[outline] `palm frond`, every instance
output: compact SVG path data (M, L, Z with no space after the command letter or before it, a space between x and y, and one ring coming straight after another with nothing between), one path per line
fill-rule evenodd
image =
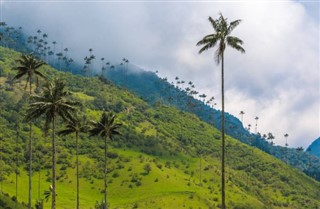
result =
M39 71L37 70L35 70L34 73L44 79L47 80L47 77Z
M241 46L243 43L244 42L240 39L236 37L232 36L228 36L226 41L229 46L241 52L241 53L245 53L245 51L243 47Z
M217 22L218 22L219 29L218 32L225 34L226 34L228 27L228 25L227 18L224 18L221 12L219 14L220 16Z
M213 19L209 16L209 18L208 19L211 24L213 28L217 33L218 30L218 26L217 21Z
M70 134L75 133L75 129L66 129L62 130L57 133L58 135L65 136Z
M89 130L90 136L97 136L106 137L112 139L116 135L120 135L120 133L118 130L121 126L121 124L119 123L115 123L115 115L111 113L107 114L108 113L104 112L102 114L99 122L92 121L91 123L93 126L93 128Z
M210 34L212 35L209 35L205 37L196 44L199 46L203 44L205 44L205 46L204 46L200 49L198 53L200 54L205 51L211 49L209 48L214 48L218 42L219 38L214 34Z
M12 80L15 80L20 78L26 74L23 72L18 72L13 78Z
M230 34L234 29L234 28L238 26L242 21L241 19L237 19L239 20L232 21L229 25L229 26L227 30L227 34Z

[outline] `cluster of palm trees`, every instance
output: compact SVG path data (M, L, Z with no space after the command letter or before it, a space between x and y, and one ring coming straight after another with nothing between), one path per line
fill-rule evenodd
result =
M215 97L213 96L209 98L206 97L208 96L204 93L200 94L196 89L196 88L195 84L191 81L187 82L181 79L177 76L176 76L174 80L176 81L169 83L167 77L163 78L159 78L164 82L165 86L162 88L160 88L160 101L164 98L165 98L170 102L183 109L187 111L192 112L196 109L197 105L203 104L211 108L215 108L217 104L215 101ZM198 103L194 102L193 98L199 101ZM156 71L154 72L157 74L160 72ZM156 87L158 82L156 80ZM181 100L185 100L182 103Z
M60 49L57 53L56 51L57 51L56 47L57 43L56 41L49 42L48 38L48 34L43 32L39 29L38 29L35 36L28 36L27 41L27 43L31 50L38 56L42 59L49 63L52 63L52 65L57 66L59 70L64 69L67 71L71 71L71 66L73 62L74 64L74 60L68 56L68 53L69 49L67 48L63 48L62 43Z
M268 142L272 147L274 144L273 139L274 141L275 137L270 131L268 134L264 134L261 136L261 135L258 131L258 123L259 117L257 116L254 118L255 122L255 131L254 133L259 135L260 136ZM286 150L287 150L289 145L287 141L287 139L289 135L286 133L285 135L284 133L285 140L285 144ZM245 113L242 109L239 114L241 118L241 123L243 123L243 116ZM252 124L248 124L247 128L246 128L249 132L251 129ZM287 162L287 151L286 152L286 164ZM301 147L298 147L300 151L301 151Z
M14 28L16 27L9 26L4 22L0 22L0 42L1 46L10 47L17 49L18 43L21 42L22 36L23 36L22 31L22 27Z
M67 91L65 83L60 79L55 79L51 81L39 70L45 63L44 61L38 60L31 54L25 55L23 53L18 61L18 66L12 69L18 71L14 79L15 80L26 76L26 81L25 90L29 85L29 91L30 103L27 109L25 120L29 123L29 140L28 144L29 166L29 185L28 208L31 209L32 193L32 123L36 120L42 117L44 118L44 129L45 133L48 133L50 128L52 135L52 183L50 187L50 191L52 199L51 208L56 209L56 133L57 121L61 118L66 125L64 130L62 130L57 134L66 135L73 133L75 134L76 142L76 164L77 186L77 198L76 208L80 209L79 196L79 180L78 137L81 132L89 132L91 136L100 136L104 139L105 145L105 168L104 173L105 177L104 182L104 195L103 208L106 209L108 205L107 202L107 182L106 178L107 170L107 140L113 138L113 136L120 134L118 130L121 124L115 122L115 115L111 113L107 114L104 110L102 114L99 122L91 121L91 126L84 120L84 116L79 116L78 111L79 104L71 99L71 92ZM32 87L33 81L39 78L43 78L45 82L42 89L39 94L33 94Z

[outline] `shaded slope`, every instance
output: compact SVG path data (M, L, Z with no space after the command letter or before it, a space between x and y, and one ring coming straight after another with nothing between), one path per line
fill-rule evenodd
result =
M319 138L312 142L312 144L307 148L307 152L320 158L320 136Z

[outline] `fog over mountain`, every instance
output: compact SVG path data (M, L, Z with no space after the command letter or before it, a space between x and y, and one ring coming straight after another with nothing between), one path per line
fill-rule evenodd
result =
M199 56L196 43L204 36L212 32L207 16L217 18L220 11L230 21L237 19L244 20L234 31L233 35L243 39L246 54L241 54L232 49L228 48L225 56L226 110L238 117L241 110L245 112L244 123L254 125L256 115L260 118L258 122L258 131L262 133L272 132L276 137L274 143L284 145L285 141L284 134L289 133L288 142L290 147L302 146L306 148L312 141L320 135L319 125L320 109L319 38L319 2L279 1L230 2L226 3L216 2L135 2L125 1L119 2L99 1L1 1L1 20L13 26L22 26L24 31L32 35L39 29L49 34L49 39L58 41L58 48L69 47L69 54L82 63L90 47L98 59L102 57L115 64L119 64L124 56L136 65L146 70L159 71L161 76L174 80L175 75L186 81L192 80L200 91L216 97L218 105L220 101L220 67L213 61L214 49ZM94 65L100 65L98 61Z

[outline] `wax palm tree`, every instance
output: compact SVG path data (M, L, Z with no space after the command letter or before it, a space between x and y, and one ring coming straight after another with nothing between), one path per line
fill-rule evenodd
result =
M29 83L29 93L31 97L32 89L32 80L35 75L38 81L38 77L47 78L38 70L41 66L45 65L45 62L38 60L31 54L22 54L19 60L17 60L17 61L19 65L12 69L18 71L16 75L14 76L13 80L19 79L25 76L26 76L26 80L25 89L26 90ZM30 209L31 207L32 191L32 124L30 120L29 127L29 179L29 189L28 204L28 208Z
M242 20L236 20L228 23L226 17L225 19L221 13L219 19L215 20L210 17L208 19L212 26L215 33L207 35L201 40L197 44L197 46L204 46L199 50L199 54L205 51L215 47L217 44L217 49L215 53L215 58L218 65L221 61L221 82L222 104L221 128L222 136L222 192L222 209L226 209L225 200L225 135L224 137L225 131L224 106L224 52L227 45L243 53L245 52L242 46L243 41L235 36L230 36L230 34L239 24Z
M89 128L87 124L86 126L85 120L86 119L82 118L78 115L76 115L73 120L69 120L64 130L63 130L57 133L60 135L64 135L62 136L68 135L73 133L75 134L76 144L76 171L77 183L76 208L78 209L80 208L79 203L79 159L78 157L79 153L78 146L78 142L79 134L82 133L86 133Z
M289 135L286 133L284 136L286 141L285 145L286 149L286 157L285 155L286 159L286 164L288 164L288 145L289 145L287 141L287 139Z
M58 79L56 79L52 82L44 84L44 88L42 94L38 96L39 95L32 96L32 102L27 110L26 120L29 121L36 119L42 116L45 116L45 131L47 132L51 124L52 128L52 204L51 208L54 209L56 208L56 141L55 137L56 123L58 116L62 117L66 121L73 120L73 113L75 112L77 103L70 101L68 97L71 93L65 90L65 83Z
M108 209L107 198L107 147L107 141L108 139L112 140L115 135L120 135L120 133L117 129L122 125L119 123L115 123L115 117L116 117L113 113L107 114L104 110L101 117L99 122L92 121L93 127L93 128L89 130L90 134L90 136L99 136L103 137L105 146L104 147L105 154L104 159L105 163L104 172L104 209Z
M19 60L17 60L19 66L18 66L12 69L18 71L16 75L14 76L13 80L19 79L24 76L26 76L27 77L25 87L25 91L27 88L29 83L29 92L31 96L32 88L32 80L34 76L36 76L38 80L38 77L42 77L42 78L46 79L46 78L39 70L40 67L46 64L46 63L40 60L38 60L31 54L22 54Z
M257 115L254 119L256 120L255 129L255 134L257 134L257 129L259 117Z
M241 115L241 122L243 125L243 115L246 113L244 111L240 111L239 115Z

